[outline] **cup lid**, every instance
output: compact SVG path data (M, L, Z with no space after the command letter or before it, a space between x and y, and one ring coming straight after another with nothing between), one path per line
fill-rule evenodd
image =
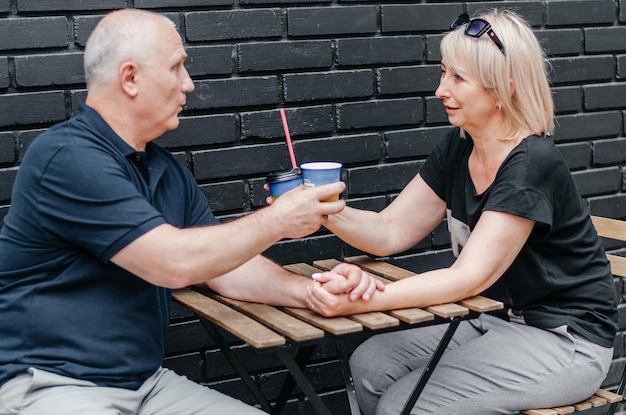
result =
M266 183L276 183L290 180L300 178L302 175L300 168L296 168L288 170L276 172L269 174L266 179Z

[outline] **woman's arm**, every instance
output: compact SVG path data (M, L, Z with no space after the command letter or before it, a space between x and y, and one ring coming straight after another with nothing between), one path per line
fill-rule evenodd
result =
M329 216L324 226L348 244L366 252L380 256L388 255L406 250L422 240L440 224L446 215L446 205L424 181L418 174L405 188L391 204L379 213L349 208L344 209L341 213Z
M530 235L535 222L502 212L487 211L484 212L459 256L451 267L426 272L387 285L384 291L376 292L370 301L349 301L345 296L333 295L326 291L321 283L315 283L308 298L319 312L327 316L412 307L425 307L431 305L457 301L481 293L501 277L517 256Z

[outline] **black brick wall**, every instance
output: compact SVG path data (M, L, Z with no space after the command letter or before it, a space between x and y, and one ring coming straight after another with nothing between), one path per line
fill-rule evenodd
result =
M595 214L626 219L626 0L472 1L417 0L413 3L339 0L0 0L0 220L6 213L17 168L30 142L48 126L71 117L85 97L81 55L87 38L100 17L114 8L144 8L166 14L177 23L189 55L187 67L196 84L178 129L158 139L191 169L217 215L227 221L263 206L266 194L262 186L267 173L290 167L277 108L285 107L298 162L334 158L344 163L342 178L348 184L343 196L353 207L382 210L417 172L435 141L448 131L447 117L438 99L433 96L439 78L439 42L448 25L458 14L495 6L513 8L528 18L549 54L558 125L555 140L571 167L578 187ZM192 314L174 305L165 365L192 378L250 402L254 401ZM278 242L266 254L282 264L359 254L322 229L308 238ZM430 237L389 260L418 272L451 264L446 227L440 226ZM348 412L333 348L329 346L321 348L308 372L337 414ZM269 396L274 397L285 372L271 355L254 353L246 345L236 344L236 353L255 371L256 379ZM617 338L614 364L605 386L611 386L626 362L623 332ZM288 414L312 413L297 391L287 409ZM625 304L620 306L621 330L626 330L626 295L621 282L616 282Z

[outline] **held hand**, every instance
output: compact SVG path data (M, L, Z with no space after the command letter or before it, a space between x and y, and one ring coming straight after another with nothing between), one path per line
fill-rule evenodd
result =
M266 209L272 209L272 215L277 226L282 226L284 237L289 238L299 238L310 234L318 230L325 222L328 216L334 214L341 212L345 207L345 201L341 200L329 202L322 201L342 192L345 188L345 184L341 182L334 183L309 189L305 189L302 187L295 188L283 194L279 197Z
M348 264L340 264L331 271L314 275L315 281L307 287L307 303L311 309L327 317L354 313L366 311L366 302L379 291L384 291L384 284L379 280L369 275L356 266Z
M333 268L331 271L314 275L317 281L321 283L322 287L332 294L348 294L349 300L354 301L360 299L364 301L368 301L376 291L384 291L384 283L380 280L367 273L357 266L345 263L342 263Z

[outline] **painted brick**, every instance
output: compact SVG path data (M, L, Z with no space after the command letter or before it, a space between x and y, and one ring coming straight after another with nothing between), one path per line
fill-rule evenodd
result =
M393 259L394 264L406 269L419 273L440 268L449 267L454 261L454 257L451 250L443 250L445 251L432 252L428 252L405 256Z
M348 169L347 174L347 182L348 190L350 195L366 195L394 191L399 191L405 187L411 179L413 179L421 167L422 162L411 161L401 163Z
M579 54L583 52L584 48L584 32L580 29L564 28L566 29L536 30L535 33L547 55L553 56Z
M0 57L0 88L7 88L9 85L9 75L8 64L9 62L8 57L4 56L6 57Z
M190 41L199 41L274 37L281 36L283 32L283 11L279 9L260 9L254 10L211 11L207 12L191 12L185 14L186 26L186 38Z
M53 54L21 56L15 58L15 64L16 82L18 86L26 87L77 84L84 84L85 80L83 64L83 53L69 53L67 54Z
M304 41L282 42L249 43L239 45L238 54L240 72L314 68L330 68L332 64L332 54L331 41Z
M423 100L420 98L408 98L402 99L373 101L341 104L337 106L337 129L344 130L359 128L366 128L392 126L417 125L423 121Z
M191 46L185 48L189 58L185 61L185 66L190 76L215 75L226 75L234 72L234 64L232 56L232 48L229 46Z
M0 3L0 12L2 13L10 11L10 0L1 0Z
M288 75L283 76L285 101L290 103L293 102L303 102L317 100L359 98L363 98L372 96L374 92L374 76L372 70L356 70L352 71L296 74Z
M270 145L244 146L214 150L202 151L193 153L194 175L198 181L222 178L231 178L240 176L257 175L261 175L265 176L271 172L287 169L290 165L289 158L285 156L284 150L285 150L284 144L268 144Z
M514 1L506 1L494 1L470 3L467 4L467 9L469 14L472 15L490 8L496 8L509 9L513 10L527 19L531 26L541 26L545 24L546 16L544 1L526 1L522 0Z
M579 86L574 86L570 87L558 87L552 88L555 110L556 114L570 112L580 112L583 107L583 89Z
M241 5L273 5L282 4L280 5L304 4L308 5L315 4L328 4L332 3L332 0L310 0L312 1L306 0L240 0L238 3Z
M624 45L626 42L626 27L602 27L600 28L588 28L584 29L585 49L586 52L604 52L619 51L624 49Z
M560 142L566 141L585 140L602 137L615 137L619 136L622 130L622 120L621 113L615 111L613 112L604 112L579 114L560 116L556 116L555 141Z
M623 163L626 159L626 139L622 138L616 139L593 141L593 166L603 166Z
M599 169L587 170L579 172L573 172L572 174L577 187L580 193L583 197L587 197L591 196L617 192L621 187L621 170L617 167L609 167Z
M97 24L101 19L104 15L91 15L89 16L78 16L74 18L74 25L73 29L75 42L80 46L84 47L87 41L89 36Z
M181 355L173 357L165 357L163 361L163 366L177 373L184 373L186 377L194 381L201 382L202 368L200 361L201 354L198 352Z
M245 186L243 181L239 180L207 185L201 185L200 188L203 193L206 197L212 210L217 213L238 210L242 209L247 207L247 195Z
M65 102L63 92L53 91L55 92L43 92L0 95L0 126L9 126L21 124L35 124L61 121L65 119Z
M217 80L205 81L195 81L195 91L187 95L187 109L205 109L255 105L272 104L277 104L279 101L279 87L277 77L259 77L255 78L241 78Z
M443 105L442 100L436 97L429 97L425 99L426 115L426 123L429 125L443 123L448 123L448 116Z
M285 108L285 116L287 120L291 138L302 136L323 134L327 135L333 132L334 128L334 120L331 106L302 107L293 109ZM261 139L279 139L284 142L284 131L279 111L274 109L269 111L263 111L245 112L240 114L242 135L245 140L260 138Z
M615 2L612 0L574 0L572 1L550 1L546 2L546 8L547 16L546 23L550 26L562 26L567 25L571 26L601 24L613 23L617 11Z
M601 56L591 56L560 58L555 58L550 60L553 70L550 74L552 82L557 85L562 83L581 82L604 81L613 79L615 71L615 60L612 56L606 55Z
M326 138L311 140L305 140L294 143L294 152L297 152L297 159L299 163L322 160L339 161L345 166L351 163L363 163L376 161L382 159L382 148L380 136L376 134L366 134L362 135L356 135Z
M7 168L0 168L0 202L7 202L10 200L14 182L18 169L17 167L11 167Z
M626 195L621 194L588 198L591 214L614 218L626 218Z
M236 141L238 137L237 130L237 121L233 115L217 115L213 116L181 117L179 126L177 129L167 132L158 139L157 143L164 147L170 148L185 147L231 143Z
M390 36L388 37L366 38L340 39L336 39L336 62L338 66L345 66L375 64L386 64L399 63L418 62L423 59L425 44L423 37L417 36Z
M427 46L426 51L426 56L427 62L432 63L430 62L440 63L441 59L440 43L444 35L442 34L437 34L433 35L426 35L426 42Z
M0 50L37 49L55 47L66 47L69 42L67 18L63 17L38 17L34 18L14 18L0 19Z
M586 143L571 143L558 145L558 148L563 155L571 171L572 170L579 170L590 166L591 158L591 148L589 144L585 142Z
M16 154L16 142L13 133L9 132L0 132L0 164L4 164L13 163L17 161Z
M381 7L381 21L382 33L407 32L448 31L450 24L464 11L461 3L453 3L451 4L383 5Z
M318 236L295 240L282 241L277 243L264 252L265 256L284 265L285 264L304 262L310 263L314 260L325 258L342 258L342 243L336 236Z
M126 7L126 0L65 0L61 1L39 0L19 0L17 3L17 10L20 12L35 12L69 10L105 10L122 8Z
M584 86L583 88L585 100L585 109L593 111L594 110L619 109L626 107L626 83L608 83L604 84Z
M134 0L134 4L135 8L143 8L145 9L167 7L184 7L201 6L205 7L222 6L232 5L235 4L234 0L161 0Z
M626 55L618 55L616 59L617 59L617 79L621 80L622 79L626 79Z
M288 32L290 36L311 36L335 34L372 34L376 32L377 28L377 16L375 6L348 6L346 7L326 7L320 8L314 7L292 8L288 10Z
M443 138L450 130L450 126L427 128L421 128L412 130L396 131L390 132L385 134L386 150L386 158L390 160L418 157L425 157L430 153L433 148L435 143Z
M378 70L378 92L382 95L414 93L424 93L433 94L438 86L441 75L441 67L438 65L423 65L419 66L386 68Z

